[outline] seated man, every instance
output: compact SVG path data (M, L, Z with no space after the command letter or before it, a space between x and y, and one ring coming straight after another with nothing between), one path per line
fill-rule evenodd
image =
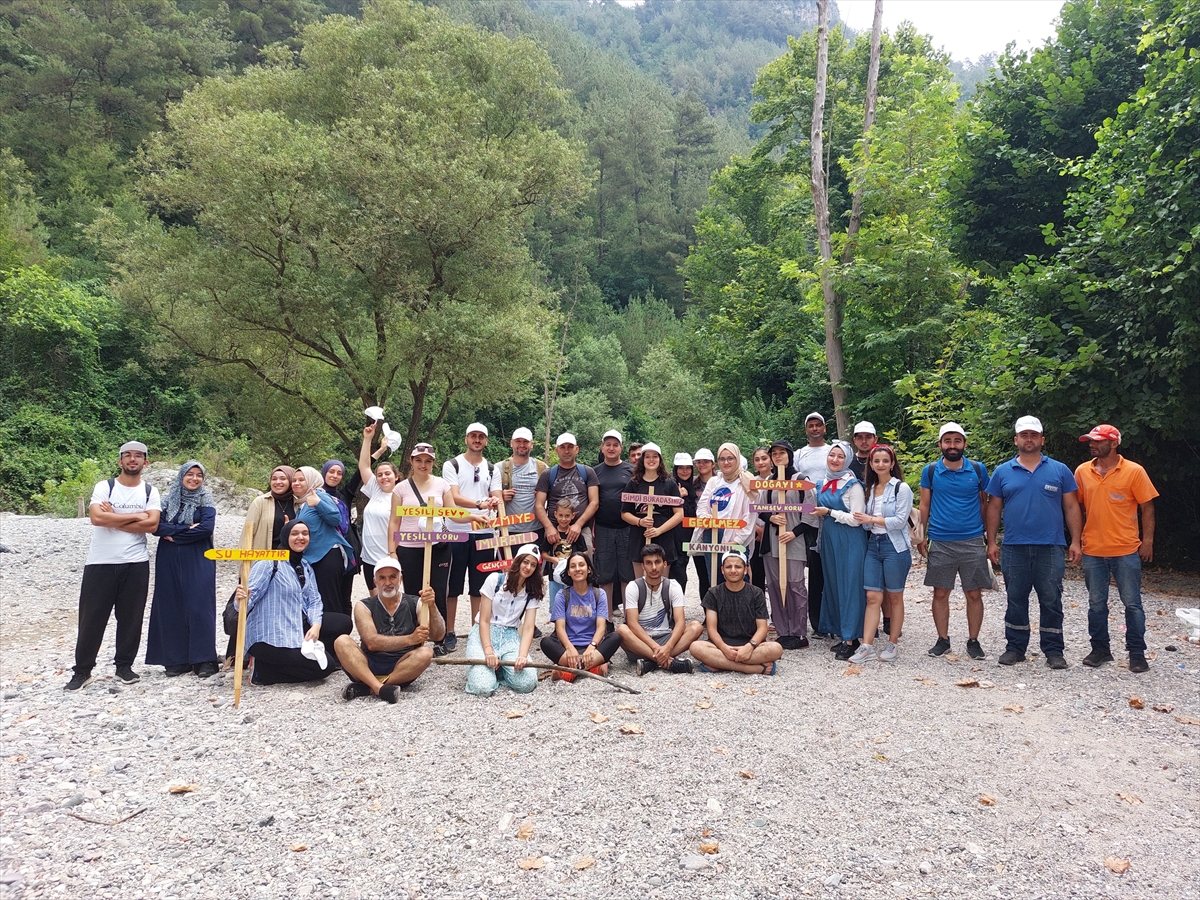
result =
M709 589L702 601L706 616L707 640L696 640L691 647L691 652L704 671L722 670L765 675L775 675L775 661L781 657L783 649L777 642L765 640L768 627L768 615L765 595L761 589L746 582L747 562L740 553L728 552L722 556L722 571L725 581Z
M652 542L641 549L640 560L645 574L627 585L625 599L626 619L616 629L630 662L634 663L639 677L660 667L675 673L692 673L693 662L678 657L701 635L704 626L699 622L686 623L683 612L685 605L684 592L676 581L664 577L667 570L662 547Z
M445 635L445 622L435 604L435 593L432 587L425 587L419 595L400 594L400 568L395 560L386 557L375 566L374 574L378 595L356 602L354 609L354 621L361 639L361 649L348 634L337 638L334 648L341 665L351 680L342 693L345 700L374 694L390 703L398 702L401 688L410 684L430 665L434 654L427 641L440 642ZM418 603L425 604L429 614L429 626L418 625Z

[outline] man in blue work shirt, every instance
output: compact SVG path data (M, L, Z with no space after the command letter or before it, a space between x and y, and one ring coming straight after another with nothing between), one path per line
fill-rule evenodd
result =
M1041 421L1032 416L1023 416L1015 424L1017 457L998 465L986 489L991 498L987 506L986 525L989 558L1000 565L1005 578L1008 602L1005 622L1006 650L998 660L1002 666L1025 661L1030 636L1029 597L1031 590L1037 591L1040 606L1039 643L1050 669L1067 669L1064 653L1062 600L1064 525L1071 535L1067 555L1072 565L1080 562L1082 519L1074 475L1067 466L1042 454L1044 439ZM1002 549L996 539L1003 512L1004 542Z

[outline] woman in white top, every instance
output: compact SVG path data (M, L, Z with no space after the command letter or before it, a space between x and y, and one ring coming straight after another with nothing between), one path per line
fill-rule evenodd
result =
M505 682L514 692L529 693L537 686L536 670L525 668L533 639L538 606L544 595L544 582L541 570L541 555L536 545L527 544L520 547L507 571L490 574L482 587L480 611L469 635L466 653L468 658L486 660L486 665L469 666L465 691L478 696L489 696L495 692L500 682ZM511 666L500 666L501 660L515 663Z
M869 535L864 564L864 582L867 604L864 620L862 644L850 660L857 663L875 660L894 661L898 654L898 641L904 618L904 587L912 563L911 540L908 530L908 518L913 506L913 491L902 479L902 472L891 446L877 444L871 448L865 483L866 505L864 512L854 514L855 519ZM890 633L882 649L877 652L873 643L880 619L885 591L888 599Z
M847 465L852 451L847 441L836 441L831 446L827 456L825 473L817 493L815 514L821 518L819 543L824 573L823 595L819 631L841 637L841 641L831 648L839 660L847 660L859 649L865 610L863 571L866 548L866 534L854 514L865 510L864 488Z
M751 500L757 496L757 492L750 489L751 476L741 466L741 453L737 445L727 441L719 447L716 458L719 474L711 478L707 483L697 505L697 518L739 519L747 523L744 527L735 529L729 528L721 530L717 542L741 545L748 557L753 551L756 515L751 514L749 506ZM719 567L712 580L713 585L724 583L724 577ZM705 531L706 539L712 532Z
M370 446L378 425L373 422L364 428L358 460L358 469L362 484L361 491L369 499L361 514L363 575L371 597L378 594L374 580L374 568L382 560L390 556L389 525L394 504L392 497L399 475L396 465L389 461L379 462L372 474ZM381 445L378 453L382 453L387 447L386 443Z

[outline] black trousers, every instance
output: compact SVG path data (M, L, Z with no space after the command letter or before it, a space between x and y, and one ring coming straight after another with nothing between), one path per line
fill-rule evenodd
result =
M328 551L326 555L312 565L321 599L324 612L351 615L351 608L349 597L343 594L345 582L344 577L344 562L341 549L337 545Z
M554 633L542 638L540 645L541 651L551 662L556 664L565 652L565 647ZM601 641L597 647L605 662L608 662L620 647L620 636L614 631L609 631ZM588 643L575 646L581 655L587 648Z
M150 562L85 565L80 591L77 639L74 670L77 674L90 673L95 666L109 618L115 613L116 627L115 665L119 667L132 665L138 653L148 593Z
M445 620L447 613L446 604L451 566L451 543L443 543L432 546L430 585L434 590L436 607ZM401 569L403 593L418 595L423 586L424 547L414 548L399 546L395 550ZM446 626L448 631L452 630L452 624L447 622Z
M320 639L326 650L328 668L322 669L316 661L303 656L299 648L281 648L262 642L257 642L248 649L248 654L254 658L253 683L263 685L306 682L323 679L337 668L337 657L334 651L334 643L339 636L351 634L353 625L352 618L338 613L324 612L322 619Z
M801 524L801 533L804 539L807 553L808 601L808 612L812 632L818 633L822 601L823 583L823 573L821 557L816 548L818 529L809 525Z

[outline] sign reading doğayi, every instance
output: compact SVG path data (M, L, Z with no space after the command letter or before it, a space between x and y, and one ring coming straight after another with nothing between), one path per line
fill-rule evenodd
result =
M805 491L815 488L815 483L805 480L783 480L751 479L751 488L755 490L789 491Z

